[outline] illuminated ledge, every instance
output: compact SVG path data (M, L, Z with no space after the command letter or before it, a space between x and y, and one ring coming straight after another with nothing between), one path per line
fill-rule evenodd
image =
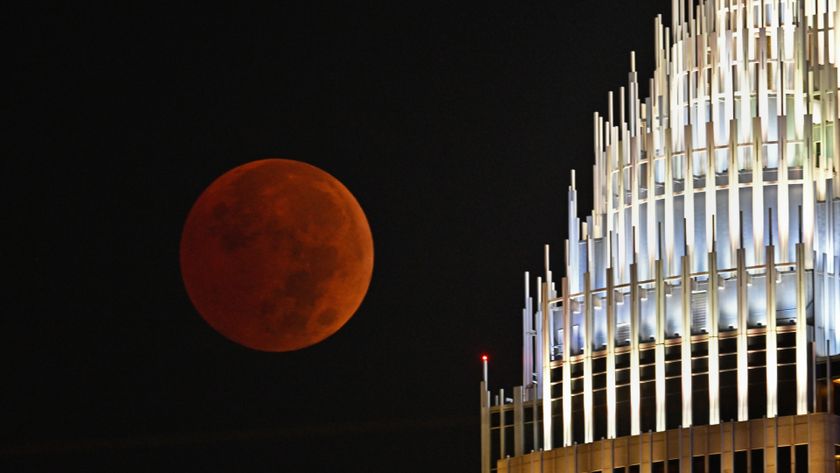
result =
M705 471L710 471L710 463L720 462L720 471L738 471L736 462L750 462L760 455L750 455L754 451L763 451L763 472L777 472L777 457L792 462L789 471L795 471L797 445L801 451L808 444L808 472L835 471L835 446L840 440L840 417L825 413L815 413L806 415L784 416L773 419L758 419L741 422L725 422L719 425L677 429L631 436L556 449L546 452L540 451L499 460L496 465L498 473L528 473L536 471L560 471L567 473L612 472L617 468L639 465L641 472L650 472L655 463L662 462L665 472L669 461L679 463L679 471L691 471L691 463L703 462ZM739 467L748 463L737 463Z
M767 334L767 327L756 327L747 329L748 337L762 336ZM796 333L796 325L790 324L788 325L780 325L775 328L777 334L790 333ZM710 333L691 335L690 340L692 344L697 343L708 342L710 338ZM722 332L718 334L718 339L725 339L736 338L738 334L737 330ZM620 347L616 347L614 353L618 355L631 353L631 348L628 344ZM656 342L645 342L639 344L640 351L651 350L655 348ZM592 352L592 359L594 360L607 357L607 350L598 350ZM550 363L550 368L555 369L562 368L563 364L562 358L553 358ZM674 338L666 340L665 345L670 347L681 345L683 338ZM585 359L585 354L572 356L568 359L570 363L580 363Z

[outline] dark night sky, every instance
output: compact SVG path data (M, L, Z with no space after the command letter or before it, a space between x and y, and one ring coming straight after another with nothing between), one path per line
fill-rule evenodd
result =
M626 84L630 50L636 49L641 78L651 75L654 14L667 12L671 2L555 2L543 7L389 2L390 6L275 3L269 6L242 3L222 9L139 6L96 9L74 5L37 8L8 15L13 56L4 110L5 148L3 166L5 203L3 259L6 277L2 314L3 351L0 427L0 470L19 471L479 471L479 354L490 354L492 389L520 384L522 271L541 272L543 243L554 243L553 260L560 263L570 168L578 167L583 211L590 207L591 112L605 110L607 92ZM293 353L260 353L236 345L211 330L192 308L179 277L178 248L183 220L199 193L217 177L238 164L266 157L286 157L314 164L343 181L365 209L375 239L375 268L369 292L357 314L342 330L319 345Z

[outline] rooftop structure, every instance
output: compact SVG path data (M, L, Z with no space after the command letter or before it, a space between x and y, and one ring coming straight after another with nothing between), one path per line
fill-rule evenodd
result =
M838 0L702 0L695 4L674 0L671 25L655 20L655 69L648 83L650 97L641 98L633 54L627 86L610 95L606 116L594 114L594 210L580 218L574 172L568 194L568 235L560 278L554 276L546 245L545 267L532 295L530 275L525 274L525 306L522 314L523 378L509 400L502 391L492 396L485 378L481 385L482 471L529 471L536 463L565 472L731 471L836 471L835 444L840 443L840 419L835 414L833 356L840 352L840 149L838 67L840 36L833 27L840 18Z

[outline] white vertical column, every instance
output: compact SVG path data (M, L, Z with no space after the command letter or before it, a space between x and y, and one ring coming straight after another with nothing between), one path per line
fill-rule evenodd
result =
M829 79L829 71L834 68L827 67L817 68L814 74L819 76L819 93L822 98L818 105L823 126L820 131L820 136L816 138L822 143L822 148L819 163L815 163L816 193L816 199L821 202L825 201L826 195L826 178L831 166L827 158L828 151L827 146L827 131L826 126L829 122L833 121L830 115L830 107L831 103L827 99L836 92L836 87L831 87ZM824 56L821 52L820 62L824 64L823 59L827 60L829 32L827 12L824 12L820 18L822 25L826 31L820 36L823 40L820 46L821 51L826 51Z
M674 250L675 242L674 202L673 181L672 150L671 128L666 128L665 133L665 170L664 195L664 234L658 236L664 239L664 255L660 255L660 259L664 259L664 269L667 276L674 274L675 266Z
M524 299L524 305L522 317L523 335L523 354L522 358L523 362L523 377L522 386L527 386L533 382L533 374L535 369L533 355L533 336L534 338L532 300L530 294L530 287L529 272L524 272L524 284L525 290Z
M591 289L591 279L588 270L584 277L584 322L585 330L584 337L585 341L584 356L584 384L583 397L584 419L584 441L588 443L592 442L594 437L593 418L592 351L593 341L592 337L593 325L593 307Z
M499 423L499 454L500 458L504 458L506 455L506 439L505 430L506 426L505 419L505 411L504 407L505 403L505 399L504 388L500 388L498 396L499 402L498 401Z
M693 249L696 247L694 225L694 174L693 151L692 127L690 124L685 127L684 139L685 157L686 167L685 165L684 193L683 208L684 206L685 231L684 239L688 248L688 254L693 257L694 253ZM689 268L693 270L694 266L689 258Z
M787 143L787 116L783 115L779 117L778 131L779 129L779 164L777 192L777 227L779 236L780 262L790 262L788 246L789 238L789 205L788 166Z
M665 375L665 357L664 348L665 332L665 294L664 287L665 283L663 275L664 270L662 260L658 259L655 264L656 284L655 290L656 304L656 331L655 354L655 379L656 401L656 431L658 432L666 430L666 408Z
M819 270L814 277L821 279L822 282L814 281L816 286L814 294L815 302L814 306L815 318L815 323L818 327L822 327L821 335L817 332L819 343L818 347L826 356L830 351L830 345L824 343L832 339L830 317L828 314L830 297L829 283L830 281L828 273L829 265L827 253L821 252L815 265L819 265ZM824 212L820 213L825 218L829 209L825 209L829 204L825 203ZM825 222L827 227L830 222Z
M762 156L763 152L762 129L762 123L769 118L764 117L755 117L753 120L753 155L752 192L752 214L753 244L754 258L755 264L760 264L762 259L763 238L764 201L763 190L764 184L763 161Z
M737 366L737 391L738 421L748 421L748 367L747 320L748 312L747 289L747 275L745 259L745 251L742 247L736 251L737 269L737 275L736 279L737 291L737 344L736 348Z
M717 32L715 40L713 43L713 51L715 51L718 59L718 69L723 78L724 110L724 119L731 120L735 117L734 100L734 93L733 74L731 62L731 56L732 52L728 46L732 41L732 32L725 24L725 19L727 15L721 10L718 14L719 22L717 26Z
M623 178L629 152L626 127L624 121L624 105L625 101L624 92L624 87L620 87L619 97L620 109L620 113L618 125L615 129L618 134L615 148L617 151L617 158L618 164L617 173L617 193L619 197L617 204L617 226L615 233L621 243L618 246L618 256L619 262L618 266L620 279L624 279L624 271L625 265L629 258L627 256L627 245L619 239L625 235L626 222L627 218L625 211L626 205L626 191Z
M542 383L541 387L542 393L543 445L543 450L550 450L552 447L552 420L551 371L551 358L550 354L551 346L551 307L550 302L552 281L549 260L549 245L545 245L545 270L546 280L543 284L542 289L542 317L543 321L542 348L542 363L541 367L542 375Z
M604 169L604 173L606 196L606 204L605 208L606 222L606 230L605 234L609 235L617 231L616 227L618 223L614 220L615 210L621 206L615 202L614 197L617 191L613 184L618 184L611 178L616 167L617 155L617 149L616 136L613 132L613 125L614 121L613 114L613 95L611 91L608 94L608 113L607 120L603 127L604 143L605 141L603 156L606 162ZM612 253L613 249L610 247L608 251Z
M481 473L490 473L491 467L491 460L490 456L491 452L490 437L490 394L488 390L486 381L481 381L480 386L481 426Z
M805 125L806 134L805 143L806 151L803 155L803 166L802 201L801 230L804 246L804 261L807 269L814 269L814 258L813 254L814 244L815 218L815 201L816 199L814 187L814 160L811 155L813 143L812 136L812 117L809 115Z
M593 113L593 143L595 162L593 169L593 208L596 213L600 213L604 212L603 208L604 190L603 174L604 167L602 161L602 145L601 122L599 112ZM596 222L597 234L601 234L603 230L600 226L600 222Z
M638 264L634 261L630 267L630 324L631 351L630 360L630 395L631 435L639 435L641 432L640 419L641 414L640 395L640 371L639 336L640 318Z
M561 281L561 289L563 296L563 313L564 335L563 359L562 370L562 401L563 423L563 447L572 445L571 375L570 351L571 343L571 300L569 294L569 285L567 277L563 277Z
M715 251L710 251L708 255L708 275L707 304L708 316L707 321L709 337L708 358L709 367L708 371L709 393L709 425L715 425L720 423L720 410L719 355L719 334L718 289L717 256Z
M707 157L706 162L705 203L706 225L705 223L706 233L706 245L707 249L717 251L713 246L714 239L713 232L713 222L716 216L716 194L715 171L715 155L714 132L713 124L710 122L706 124L705 136L706 138L706 151Z
M543 278L538 276L536 282L538 288L537 297L537 305L539 309L534 318L534 337L535 351L534 349L535 359L533 365L534 369L531 375L535 379L529 384L535 387L531 393L534 399L541 399L542 395L541 387L543 382L543 353L544 329L543 324L544 322L543 309L544 294L543 289Z
M543 446L543 450L550 450L552 445L551 440L552 427L551 390L551 362L549 354L550 337L548 337L549 330L545 329L549 326L548 321L550 316L549 293L549 287L548 282L543 282L542 289L542 303L543 333L543 357L541 369L542 371L542 383L541 387L542 395Z
M647 182L648 188L646 202L647 200L647 231L646 268L645 279L649 279L653 276L654 272L655 261L657 257L657 243L658 245L656 206L656 195L655 172L656 152L653 137L653 132L646 134L646 141L648 165L648 171Z
M638 85L636 81L635 60L635 53L631 51L631 62L630 85L631 99L630 150L630 175L631 181L630 185L631 197L631 233L640 227L640 202L639 198L641 170L641 149L643 145L644 135L639 134L640 121L638 115ZM629 265L633 260L633 255L638 252L638 241L633 239L629 257L620 263L622 268L618 281L623 284L628 281Z
M571 176L571 184L568 190L568 244L566 250L567 263L566 274L570 281L570 287L573 292L579 292L581 287L580 280L581 277L579 264L580 258L579 252L580 232L580 227L577 216L577 192L575 186L575 173L572 169Z
M808 413L808 372L809 366L807 352L808 336L807 338L806 299L805 245L797 242L796 249L796 347L796 355L797 415L804 415Z
M840 125L840 98L840 94L835 93L833 105L834 110L830 117L834 120L833 135L833 140L834 144L833 153L833 166L834 172L832 180L832 192L833 196L840 196L840 179L838 179L840 171ZM840 51L840 7L838 7L835 13L835 18L834 37L837 44L835 47L837 51ZM834 76L833 81L835 86L837 86L838 77Z
M607 438L612 439L616 438L616 411L617 407L616 394L615 349L615 294L613 268L607 268L606 273L607 294L606 297L607 321L607 353L606 366L607 370L606 375L607 429Z
M687 428L692 425L692 380L691 357L691 294L690 257L686 246L686 251L682 258L681 285L682 292L683 330L681 344L681 376L682 398L682 427Z
M739 230L741 227L740 223L738 170L737 155L737 130L735 121L730 121L730 127L728 153L728 182L727 186L728 192L728 218L729 240L729 252L730 258L735 258L737 250L742 245L739 241ZM749 96L743 99L749 101Z
M778 416L778 385L776 313L776 275L774 247L772 243L772 229L770 235L771 239L770 244L766 248L765 264L766 286L766 311L767 315L766 342L766 366L767 402L766 417L771 418Z

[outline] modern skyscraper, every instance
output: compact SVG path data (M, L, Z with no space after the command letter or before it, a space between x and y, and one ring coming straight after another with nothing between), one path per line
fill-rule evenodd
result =
M544 275L536 279L536 295L532 297L527 273L523 317L523 386L514 387L511 395L490 392L485 379L481 384L482 472L798 472L840 472L840 425L833 381L840 368L840 263L840 153L838 68L840 45L838 0L709 0L696 3L674 0L671 25L655 20L655 70L647 85L651 96L640 98L638 76L632 55L628 85L610 97L607 116L594 115L594 210L579 219L574 174L568 195L568 231L561 279L553 276L546 247Z

